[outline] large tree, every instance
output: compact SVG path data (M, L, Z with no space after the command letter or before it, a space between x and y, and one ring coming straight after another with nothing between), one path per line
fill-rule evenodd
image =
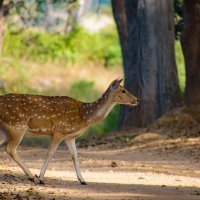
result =
M135 127L142 127L146 126L165 113L165 112L179 104L180 97L174 51L174 22L173 18L174 14L173 9L173 0L169 0L165 1L161 0L123 0L112 0L112 5L114 17L116 22L122 50L125 79L125 87L139 97L140 101L140 105L136 108L132 108L124 105L121 110L119 126L120 129L127 129Z
M185 99L185 103L189 106L189 110L192 111L193 117L194 115L199 122L200 120L200 1L198 0L185 0L184 3L184 29L182 33L182 46L185 60L186 68L186 84Z
M8 10L9 0L0 0L0 55L1 53L3 44L3 40L6 27L6 17L8 14Z

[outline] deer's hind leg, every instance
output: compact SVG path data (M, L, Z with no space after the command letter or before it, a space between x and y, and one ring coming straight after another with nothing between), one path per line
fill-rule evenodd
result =
M33 175L32 175L30 171L20 158L17 153L17 148L21 141L25 133L25 131L24 130L20 130L8 129L10 130L6 129L8 130L4 130L9 136L5 150L13 159L21 168L28 177L32 182L36 182L36 180Z

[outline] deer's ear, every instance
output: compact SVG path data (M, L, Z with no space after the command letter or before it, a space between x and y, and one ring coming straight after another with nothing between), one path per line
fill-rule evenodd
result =
M123 79L117 79L115 80L111 83L109 87L110 91L113 91L119 87L121 82L122 82Z

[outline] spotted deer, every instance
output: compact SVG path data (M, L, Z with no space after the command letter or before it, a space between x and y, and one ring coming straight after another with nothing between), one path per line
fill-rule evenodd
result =
M53 156L61 142L65 141L67 145L75 167L77 177L81 184L86 185L79 168L79 164L75 142L75 139L82 135L87 128L105 118L116 103L117 104L123 104L132 106L136 106L138 103L138 99L126 90L124 87L120 86L122 79L118 80L114 80L100 98L94 102L89 103L85 103L66 96L47 96L24 94L6 94L0 96L0 143L6 143L5 151L15 160L15 162L19 165L30 180L36 183L44 184L44 175L50 160ZM26 132L37 134L42 134L51 136L51 140L46 158L40 172L39 177L33 176L30 171L17 154L16 150Z

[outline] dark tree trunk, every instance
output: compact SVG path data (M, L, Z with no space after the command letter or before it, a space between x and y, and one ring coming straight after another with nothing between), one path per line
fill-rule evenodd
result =
M173 10L173 0L164 1L162 0L123 0L112 0L112 5L114 17L116 22L122 50L125 79L125 87L140 98L140 105L134 108L126 106L122 106L120 116L119 129L129 129L135 127L143 127L148 125L167 111L179 104L180 97L174 51L174 33Z
M185 100L186 106L187 104L186 111L189 112L199 123L200 121L200 1L198 0L185 0L184 3L184 29L182 35L181 41L185 60L186 68L186 81Z
M192 106L190 105L200 104L200 1L198 0L185 0L184 9L184 29L182 35L182 44L183 50L186 66L186 86L185 97L185 101L187 105Z
M9 0L0 0L0 55L2 50L3 45L4 33L5 33L6 25L6 17L8 14L8 10Z

